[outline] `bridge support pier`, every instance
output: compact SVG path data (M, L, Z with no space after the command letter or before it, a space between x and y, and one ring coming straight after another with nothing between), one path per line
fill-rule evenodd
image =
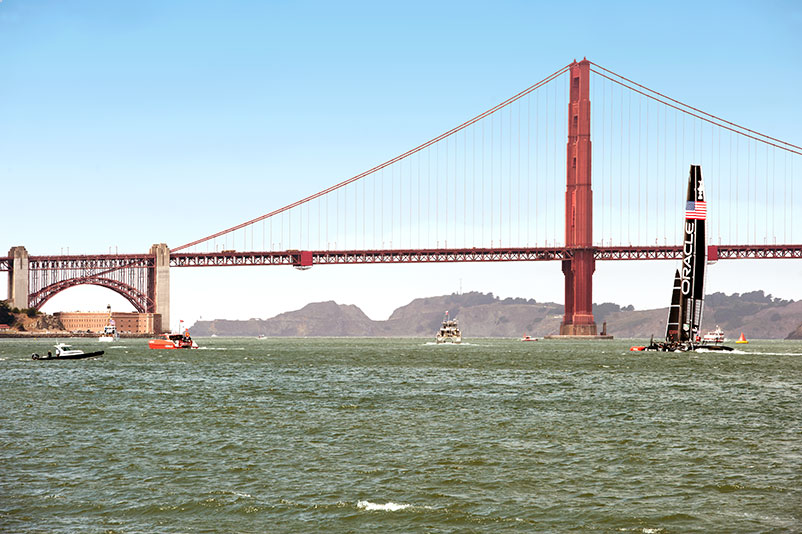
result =
M575 250L573 258L562 262L562 268L565 278L565 314L560 327L560 335L573 336L594 336L598 333L592 312L592 276L595 269L595 261L592 250Z
M11 306L21 309L29 308L29 256L25 246L17 246L11 248L8 255L11 259L10 271L8 278L8 299Z
M165 243L152 245L149 253L155 257L154 265L148 279L148 295L152 303L148 312L161 314L161 328L162 332L170 332L170 318L169 314L170 304L170 289L169 285L170 279L170 250Z

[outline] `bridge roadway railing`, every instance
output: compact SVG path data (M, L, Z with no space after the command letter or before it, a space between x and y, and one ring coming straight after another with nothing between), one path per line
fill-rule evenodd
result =
M539 261L570 260L575 249L560 247L509 247L505 248L479 248L412 250L388 250L304 251L298 250L249 252L231 251L196 253L174 253L170 255L170 267L205 267L278 265L304 267L315 265L348 264L480 262ZM122 269L145 269L153 267L153 256L149 254L123 254L105 255L86 255L30 256L30 266L32 270L58 271L81 277L97 277ZM802 259L802 244L796 245L710 245L708 249L710 261L729 259ZM682 259L681 246L599 246L591 248L596 260L661 260ZM0 256L0 271L9 271L12 258Z
M186 267L287 265L304 268L316 265L349 264L478 262L540 261L570 260L576 248L554 247L511 247L507 248L468 248L464 249L392 250L305 251L297 250L258 252L229 251L200 253L175 253L170 256L170 267ZM802 259L802 245L712 245L708 247L709 261L729 259ZM647 246L633 247L609 246L591 247L595 260L678 260L682 258L682 248L678 246Z

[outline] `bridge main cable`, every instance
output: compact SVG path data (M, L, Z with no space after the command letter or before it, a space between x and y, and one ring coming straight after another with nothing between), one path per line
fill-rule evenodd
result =
M566 65L552 74L499 104L440 135L408 151L372 168L328 188L295 202L261 216L205 237L171 249L171 254L238 230L289 210L334 191L360 179L370 175L431 146L448 137L466 128L538 89L568 71L570 65Z
M701 110L649 88L601 66L590 60L590 64L602 70L590 69L594 73L655 101L714 125L785 151L802 156L802 147L793 144L750 129Z

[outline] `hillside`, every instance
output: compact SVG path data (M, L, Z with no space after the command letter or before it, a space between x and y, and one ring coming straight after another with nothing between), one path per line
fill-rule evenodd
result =
M9 327L8 332L38 332L51 331L60 332L65 330L59 319L51 315L43 314L32 309L28 309L20 310L15 308L11 308L6 301L0 301L0 324L5 325Z
M192 328L193 335L246 336L360 336L429 337L434 335L447 309L452 318L458 318L465 337L518 337L524 334L541 336L558 332L563 312L563 305L519 298L500 299L490 294L472 292L416 299L394 311L386 321L373 321L356 306L337 304L333 301L310 304L300 310L284 313L268 319L198 321ZM730 338L743 331L749 338L774 339L798 335L802 338L802 302L787 301L756 291L750 293L727 295L716 293L707 296L703 326L704 330L712 330L717 325L721 326ZM595 305L593 311L599 327L606 321L608 332L618 337L647 338L652 335L659 338L664 334L667 309L639 310L610 303Z

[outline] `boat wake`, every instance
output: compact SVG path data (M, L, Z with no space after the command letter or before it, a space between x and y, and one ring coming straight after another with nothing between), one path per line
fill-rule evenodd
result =
M747 354L747 352L736 349L726 351L718 350L712 350L702 347L698 347L700 348L696 348L694 352L699 353L715 353L738 354Z
M399 504L391 502L384 504L378 504L367 501L361 500L357 502L357 508L368 511L398 511L408 509L413 506L409 504Z
M769 352L749 351L748 354L762 355L781 356L802 356L802 353L798 352ZM747 354L747 352L743 352L736 349L735 353Z

